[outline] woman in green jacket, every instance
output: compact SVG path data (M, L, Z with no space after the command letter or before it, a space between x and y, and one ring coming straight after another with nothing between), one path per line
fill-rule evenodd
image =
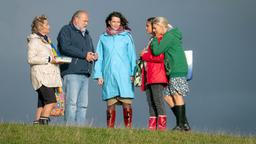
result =
M164 98L172 110L176 118L176 125L174 128L174 130L188 131L191 130L186 117L185 108L185 103L183 97L187 95L189 91L189 89L186 77L188 72L188 66L185 55L184 50L182 46L182 37L181 33L177 28L173 28L169 23L167 19L163 17L155 17L153 24L153 28L156 35L151 44L152 51L153 55L159 55L164 53L165 57L164 61L165 65L166 73L169 78L169 82L168 86L164 89ZM158 43L157 39L157 35L164 35L160 43Z

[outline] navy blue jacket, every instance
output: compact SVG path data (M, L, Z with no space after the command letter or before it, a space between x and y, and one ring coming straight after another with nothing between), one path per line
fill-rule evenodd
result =
M92 66L92 62L88 62L85 58L88 52L94 52L93 43L88 31L86 29L84 36L83 36L81 31L76 28L73 24L71 24L63 26L59 33L57 38L58 44L58 48L61 54L65 56L72 57L72 62L68 64L61 64L60 67L61 71L61 75L63 76L67 74L81 74L85 75L89 77L91 74Z

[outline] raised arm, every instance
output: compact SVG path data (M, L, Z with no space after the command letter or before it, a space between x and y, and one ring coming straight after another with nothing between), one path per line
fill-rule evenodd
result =
M152 53L148 52L146 54L145 52L142 56L142 60L150 62L159 63L163 62L164 60L164 54L161 54L157 56L153 56Z
M151 44L152 52L153 55L161 55L159 54L163 53L169 49L170 49L172 42L172 38L170 32L166 32L163 37L161 41L159 42L161 43L158 43L158 39L156 37L152 40Z

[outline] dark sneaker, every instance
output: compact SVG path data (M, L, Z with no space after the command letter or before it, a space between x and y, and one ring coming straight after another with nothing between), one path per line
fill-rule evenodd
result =
M39 124L42 125L48 125L49 121L50 121L49 117L45 117L41 116L39 120Z
M38 125L39 124L39 120L34 120L33 123L33 125Z
M191 131L191 128L188 123L185 123L183 127L184 131Z
M184 128L180 126L176 126L171 130L178 131L184 131Z

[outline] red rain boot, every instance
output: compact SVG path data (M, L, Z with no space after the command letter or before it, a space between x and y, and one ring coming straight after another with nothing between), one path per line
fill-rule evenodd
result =
M149 116L148 126L148 130L153 130L151 131L156 130L157 126L156 128L157 120L158 119L154 116L151 116L150 118Z
M107 127L110 128L114 128L116 115L116 111L114 110L109 110L105 111L107 112Z
M132 128L132 108L123 108L124 123L126 128Z
M161 132L162 131L166 130L166 126L167 120L166 115L159 115L158 118L157 123L158 121L158 128Z

